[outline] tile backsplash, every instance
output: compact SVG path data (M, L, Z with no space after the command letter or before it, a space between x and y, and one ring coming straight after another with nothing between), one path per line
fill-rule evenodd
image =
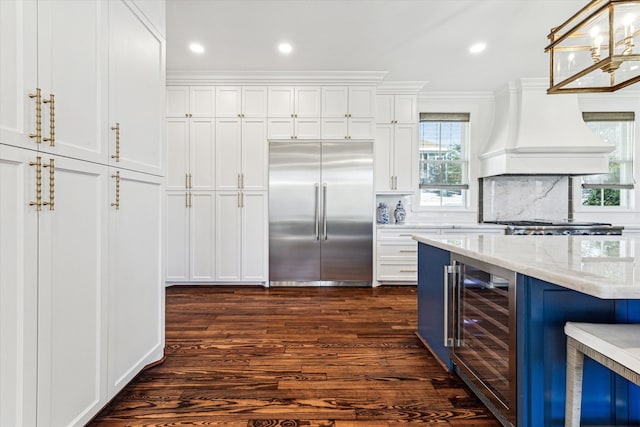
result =
M506 175L502 176L487 177L482 180L482 198L481 202L482 218L483 222L517 220L546 220L559 221L566 220L569 216L569 177L552 175Z

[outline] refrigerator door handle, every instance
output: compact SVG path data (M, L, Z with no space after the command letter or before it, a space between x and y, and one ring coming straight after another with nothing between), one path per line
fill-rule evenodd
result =
M320 225L319 222L319 211L320 207L319 204L319 183L315 183L315 201L314 212L315 234L315 240L319 240L320 239L319 230Z
M324 240L328 240L327 229L327 185L325 182L323 185L323 200L322 204L323 212L323 235Z

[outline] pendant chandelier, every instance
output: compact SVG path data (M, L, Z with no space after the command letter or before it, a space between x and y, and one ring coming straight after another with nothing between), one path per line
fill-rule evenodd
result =
M551 43L544 50L550 54L550 85L547 93L612 92L640 81L640 0L592 0L583 8L561 25L552 29L548 37Z

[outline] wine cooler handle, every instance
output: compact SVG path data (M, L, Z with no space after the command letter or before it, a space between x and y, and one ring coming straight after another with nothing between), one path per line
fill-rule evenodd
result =
M453 347L453 339L450 335L450 324L451 320L449 314L449 292L450 288L449 279L450 276L453 272L453 266L449 265L444 265L444 281L443 279L444 286L443 292L444 314L443 331L444 347Z

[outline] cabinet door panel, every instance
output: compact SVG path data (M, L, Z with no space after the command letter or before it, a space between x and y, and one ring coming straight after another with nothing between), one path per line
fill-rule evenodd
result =
M254 117L267 118L267 88L258 86L259 87L242 87L242 113L246 118Z
M322 87L322 118L345 118L348 111L348 96L349 92L347 86L338 86L334 87Z
M215 253L215 198L213 192L194 192L191 194L190 223L190 280L197 281L211 281L215 280L215 271L214 267Z
M291 118L294 113L294 88L290 87L268 87L268 117L279 118L285 118L283 117Z
M47 164L52 157L55 161L55 210L51 211L45 206L40 215L39 244L38 394L38 423L44 425L78 425L86 423L106 402L107 338L107 260L108 192L107 167L62 157L44 156L42 161ZM43 184L45 199L50 182L45 169Z
M418 122L417 111L417 104L416 96L412 95L395 95L395 120L399 123L412 124Z
M190 117L204 117L213 118L215 115L215 100L216 96L215 87L207 86L197 86L195 87L190 87L189 90L190 107L189 109Z
M319 118L321 114L321 87L302 87L295 89L295 111L296 117L314 117Z
M36 160L37 152L0 145L0 284L0 379L0 426L36 425L37 316L37 240L38 214L35 207L29 206L29 201L36 201L36 169L28 164Z
M403 125L395 124L394 149L394 171L397 178L397 190L414 191L414 186L413 178L414 172L414 166L417 161L417 125Z
M374 165L375 187L377 191L388 191L392 189L391 178L393 174L393 138L394 126L390 124L383 125L381 124L376 126L376 136L374 144Z
M178 192L167 192L166 197L166 229L165 233L166 239L165 248L166 280L170 282L177 282L189 280L188 262L189 258L189 221L188 194L184 191Z
M112 162L115 166L155 174L162 175L163 153L161 147L164 110L164 41L129 9L128 4L118 0L109 2L109 128L119 122L120 128L120 162ZM115 155L115 131L110 131L111 155Z
M104 105L107 95L106 65L107 61L106 30L103 26L107 16L107 3L95 0L81 1L62 0L64 1L38 1L38 83L42 90L43 101L54 95L54 103L42 103L42 135L48 138L54 135L55 145L43 140L40 150L61 155L97 162L106 163L108 150L106 127L107 119Z
M219 281L239 281L241 277L241 217L240 213L241 193L236 191L231 192L216 192L216 214L215 229L216 240L215 251L216 255L215 260L216 279Z
M193 190L213 190L215 185L215 128L215 124L214 119L190 119L190 162L189 172L191 175L190 183Z
M376 122L382 124L390 124L394 119L394 95L376 95Z
M166 90L166 117L174 117L176 118L187 117L190 109L189 100L189 87L185 86L169 86Z
M249 281L263 281L267 280L267 238L268 234L267 211L267 205L268 201L266 192L244 192L243 196L242 221L242 279Z
M291 139L294 135L294 119L290 118L281 118L277 119L268 119L268 139L275 139L273 140L282 139Z
M189 119L183 118L171 118L167 120L166 129L167 151L166 186L167 190L185 190L187 183L187 174L189 170Z
M38 145L34 139L29 138L29 133L35 133L36 108L34 100L28 97L28 93L34 93L37 86L37 18L36 3L12 0L1 0L0 5L0 94L0 143L36 149Z
M161 241L162 231L162 217L157 213L163 210L162 178L151 175L120 170L119 209L112 206L110 212L109 249L109 343L108 347L109 385L108 396L114 396L146 365L161 358L163 353L163 298ZM114 202L115 181L111 178L111 201Z
M374 119L370 118L350 118L348 122L348 136L352 139L373 139L375 134L375 123Z
M322 120L322 139L338 139L342 140L347 139L348 133L348 118L323 119Z
M241 113L241 87L235 86L222 86L220 87L216 87L216 97L215 101L216 105L216 113L217 117L223 117L232 118L238 117Z
M233 190L238 189L240 178L239 178L241 167L241 119L230 119L216 119L215 156L215 175L216 188L220 190Z
M355 86L353 87L349 87L349 105L348 105L350 117L375 118L375 87L364 86L362 87Z
M297 139L318 140L321 138L321 120L318 118L303 118L299 119L295 119L295 135Z
M243 119L242 126L242 164L243 184L242 188L248 190L267 190L268 175L267 171L268 161L268 147L266 131L266 119Z

